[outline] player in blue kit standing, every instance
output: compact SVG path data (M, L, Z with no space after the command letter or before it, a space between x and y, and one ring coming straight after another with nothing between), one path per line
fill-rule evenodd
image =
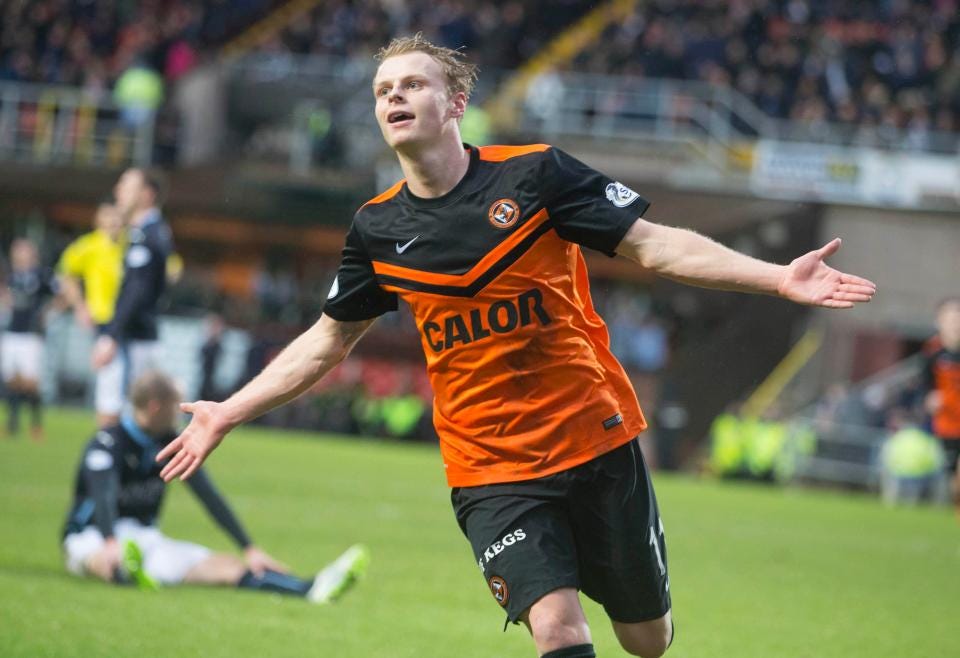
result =
M30 433L34 440L43 440L41 380L43 370L45 347L44 312L58 287L52 270L41 266L36 245L30 240L20 238L11 244L11 267L6 277L6 288L3 294L10 313L10 319L0 342L0 368L7 394L8 412L6 431L11 437L19 433L19 415L21 404L27 404L31 411Z
M127 245L124 255L122 280L113 315L94 344L92 363L98 374L105 397L114 396L108 403L111 408L119 409L129 386L141 373L151 368L161 368L158 325L158 306L167 284L167 260L173 252L172 233L160 210L164 193L162 180L158 173L140 168L130 168L121 175L114 188L115 206L122 216L127 227Z

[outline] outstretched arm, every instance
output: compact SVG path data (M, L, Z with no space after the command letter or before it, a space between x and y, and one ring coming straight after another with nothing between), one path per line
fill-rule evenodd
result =
M323 314L316 323L292 342L257 376L225 402L219 403L204 401L182 404L180 409L192 414L191 421L184 431L157 455L157 461L170 460L161 472L161 477L168 482L179 475L184 481L197 470L209 454L233 428L294 399L307 390L347 356L353 346L374 321L339 322Z
M857 303L869 302L876 290L876 285L867 279L840 272L826 265L824 259L839 250L841 242L839 238L784 265L765 262L737 252L693 231L666 226L638 219L629 230L616 251L664 277L695 286L726 290L776 295L798 303L833 308L851 308Z
M204 470L200 468L189 482L188 485L214 520L235 542L240 549L245 549L253 543L237 517Z

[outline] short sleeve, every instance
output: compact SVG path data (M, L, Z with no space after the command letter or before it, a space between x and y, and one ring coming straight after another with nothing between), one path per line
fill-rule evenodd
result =
M60 259L58 266L58 270L62 273L68 276L78 277L82 276L84 270L85 252L83 248L84 243L78 242L74 242L65 249Z
M541 184L542 200L560 237L571 242L614 256L616 248L637 218L642 216L649 206L649 202L631 189L588 166L559 149L551 148L543 153Z
M396 294L387 292L378 284L372 265L355 224L354 223L347 236L339 269L329 292L323 312L334 319L343 322L368 320L397 309L398 302Z

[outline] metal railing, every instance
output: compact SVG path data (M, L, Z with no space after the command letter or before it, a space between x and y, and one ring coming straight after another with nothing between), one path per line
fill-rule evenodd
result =
M917 353L847 388L843 400L836 400L837 408L825 415L814 402L788 419L792 429L785 447L794 467L792 475L794 479L875 489L881 484L880 451L891 430L851 419L847 416L837 417L838 409L848 401L854 402L845 409L852 409L856 417L879 417L915 386L923 363L923 356Z
M726 168L731 164L731 151L759 140L813 143L843 147L866 147L914 153L960 153L960 134L931 131L911 132L890 128L830 123L807 124L770 117L737 89L696 81L548 72L535 79L513 110L520 117L519 130L523 135L540 136L548 140L560 137L581 137L612 141L649 141L693 143L716 164ZM351 87L371 71L365 67L352 68L337 60L310 59L301 61L285 56L272 65L249 63L248 74L258 70L288 77L295 71L321 81L321 71L336 64L341 70L326 70L332 83L339 77L340 90L348 92L340 100L341 115L349 125L351 138L362 138L373 124L371 102L365 85ZM294 130L295 140L306 134L305 118L319 102L330 108L330 100L316 91L295 110ZM302 150L290 162L300 172L311 163ZM508 79L500 72L483 72L494 80ZM364 147L361 151L369 154L372 149Z
M791 479L795 481L837 484L870 489L879 489L881 474L879 455L884 441L890 433L884 429L844 423L819 423L812 419L794 420L794 431L789 435L785 450L792 462ZM813 443L808 442L813 437Z
M606 139L701 139L713 144L727 145L735 140L772 139L784 141L798 141L845 146L860 146L917 152L957 153L960 148L960 136L951 132L923 131L906 131L893 128L823 122L807 123L777 119L766 114L748 98L733 88L697 81L549 72L533 82L522 102L523 127L528 130L540 130L546 135L570 135L600 137ZM543 101L537 96L540 92L547 100Z
M111 100L99 94L78 88L21 83L0 83L0 160L47 164L121 167L129 164L148 165L152 158L154 131L154 118L151 113L145 113L133 119Z

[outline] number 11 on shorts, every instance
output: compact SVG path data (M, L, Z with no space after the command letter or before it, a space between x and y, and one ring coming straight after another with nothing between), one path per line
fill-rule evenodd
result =
M649 542L654 552L660 572L661 577L666 575L666 568L662 557L658 535L658 534L653 525L649 526ZM663 537L664 531L662 520L658 518L658 524L659 536Z

